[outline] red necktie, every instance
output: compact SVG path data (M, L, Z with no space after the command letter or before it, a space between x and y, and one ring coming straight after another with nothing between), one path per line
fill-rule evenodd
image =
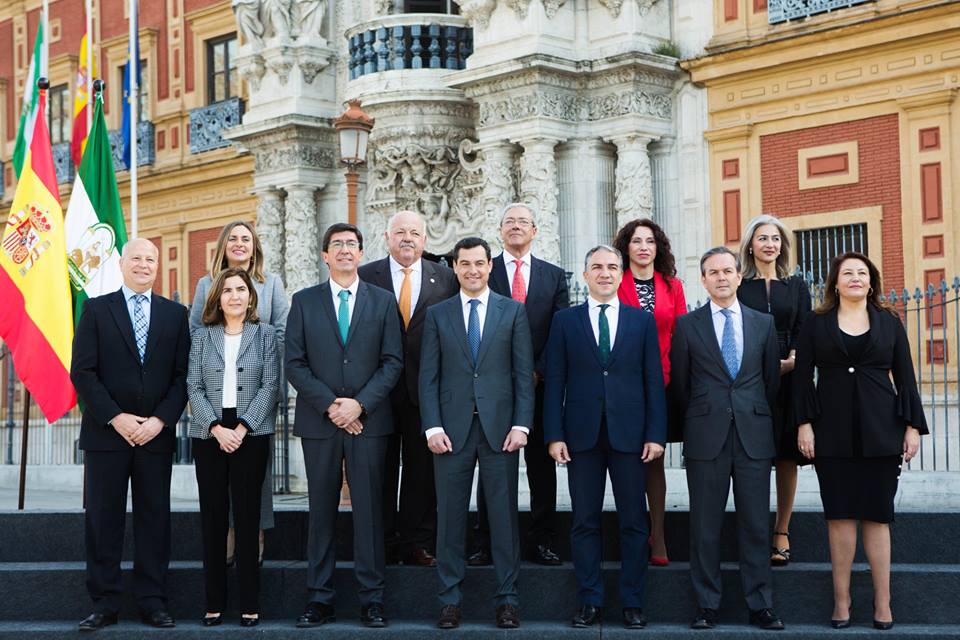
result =
M512 284L511 297L515 300L521 303L525 303L526 297L526 284L523 277L522 270L523 261L518 259L512 260L516 267Z

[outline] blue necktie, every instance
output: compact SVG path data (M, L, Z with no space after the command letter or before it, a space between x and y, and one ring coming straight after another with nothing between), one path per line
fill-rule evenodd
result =
M143 306L147 299L145 295L141 294L137 294L133 296L134 304L134 309L133 314L135 339L141 363L143 363L144 358L148 332L148 325L145 312Z
M477 299L471 299L469 303L471 307L468 321L467 336L468 344L470 348L474 365L476 365L478 356L481 339L480 326L478 311L478 307L481 302Z
M610 353L610 332L609 323L605 313L610 306L609 304L601 304L599 307L599 313L598 330L599 336L598 345L602 364L606 365L609 359Z
M740 363L736 345L735 334L732 317L733 311L729 309L720 309L725 318L721 342L721 353L725 364L731 378L735 379L739 371Z
M346 345L349 331L350 320L349 315L349 305L348 301L350 294L350 290L342 289L338 294L340 301L338 308L338 325L343 344Z

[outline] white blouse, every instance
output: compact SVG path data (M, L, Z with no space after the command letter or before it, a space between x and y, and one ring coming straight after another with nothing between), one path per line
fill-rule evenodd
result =
M224 333L224 371L222 391L222 401L221 406L224 408L236 408L237 404L237 374L236 365L242 334L235 335L231 335Z

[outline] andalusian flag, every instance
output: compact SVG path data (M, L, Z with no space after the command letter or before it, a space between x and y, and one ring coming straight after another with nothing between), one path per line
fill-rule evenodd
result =
M63 214L60 204L50 138L45 118L46 91L40 90L38 97L30 146L27 150L8 220L3 231L0 258L0 335L12 352L15 369L49 422L59 419L76 404L76 394L69 377L73 331Z
M35 123L37 119L38 95L39 95L38 82L41 76L46 76L47 64L47 51L43 44L43 28L45 21L42 14L38 26L34 49L25 83L23 102L13 156L15 174L19 178L22 171L27 153L31 146Z
M74 296L74 320L76 325L86 299L116 291L123 284L119 263L121 250L127 239L114 170L108 133L103 113L102 95L98 93L95 99L92 131L76 177L65 222L69 272Z
M89 65L87 59L87 46L88 34L84 34L81 40L79 60L76 82L76 93L74 98L73 115L73 123L71 137L71 157L76 167L80 165L87 142L88 134L87 118L89 106L88 78L96 76L96 60L91 61Z

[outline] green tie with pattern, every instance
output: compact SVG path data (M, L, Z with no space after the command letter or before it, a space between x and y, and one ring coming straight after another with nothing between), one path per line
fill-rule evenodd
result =
M599 316L599 338L598 343L601 362L605 366L609 360L610 352L610 330L608 320L604 312L611 306L608 304L601 304L599 307L600 311Z
M350 295L350 290L343 289L338 293L340 301L338 309L338 325L343 344L346 345L350 325L348 300Z

